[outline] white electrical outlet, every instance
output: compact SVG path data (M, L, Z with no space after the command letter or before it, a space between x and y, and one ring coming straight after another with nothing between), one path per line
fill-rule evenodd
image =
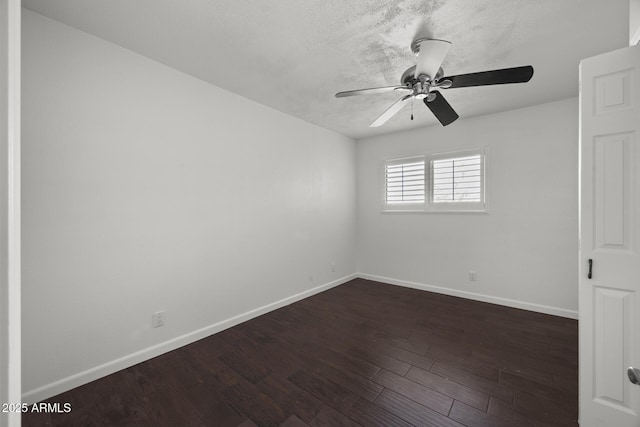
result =
M468 275L469 279L469 281L476 281L477 279L476 272L474 271L469 271Z
M162 326L165 324L165 312L163 311L158 311L152 315L152 326L155 328Z
M335 272L336 270L335 262L332 262L331 265L331 272Z

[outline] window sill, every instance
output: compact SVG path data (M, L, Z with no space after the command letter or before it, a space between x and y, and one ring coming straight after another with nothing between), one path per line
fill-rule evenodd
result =
M482 210L382 210L381 213L384 214L489 214L489 210L486 209Z

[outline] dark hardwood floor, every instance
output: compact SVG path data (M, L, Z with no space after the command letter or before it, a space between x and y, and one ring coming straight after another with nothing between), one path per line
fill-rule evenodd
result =
M46 402L72 403L72 411L67 414L23 414L23 426L388 426L533 426L577 426L577 321L358 279L252 320L192 344L52 398Z

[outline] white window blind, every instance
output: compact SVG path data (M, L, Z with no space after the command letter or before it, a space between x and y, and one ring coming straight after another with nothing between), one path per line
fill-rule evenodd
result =
M476 203L483 202L483 173L482 156L479 154L469 156L450 158L444 158L431 161L432 199L432 203L446 203L469 202Z
M385 166L385 204L390 205L417 204L425 203L425 163L424 159L418 160L414 158L403 161L396 161L388 162Z

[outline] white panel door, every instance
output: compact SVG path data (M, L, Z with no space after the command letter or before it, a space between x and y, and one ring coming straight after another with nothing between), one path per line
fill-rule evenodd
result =
M640 46L634 46L583 60L580 67L580 222L579 343L579 419L581 427L640 427L640 387L631 383L626 374L630 366L640 367L640 256L638 251L640 224L640 73Z

